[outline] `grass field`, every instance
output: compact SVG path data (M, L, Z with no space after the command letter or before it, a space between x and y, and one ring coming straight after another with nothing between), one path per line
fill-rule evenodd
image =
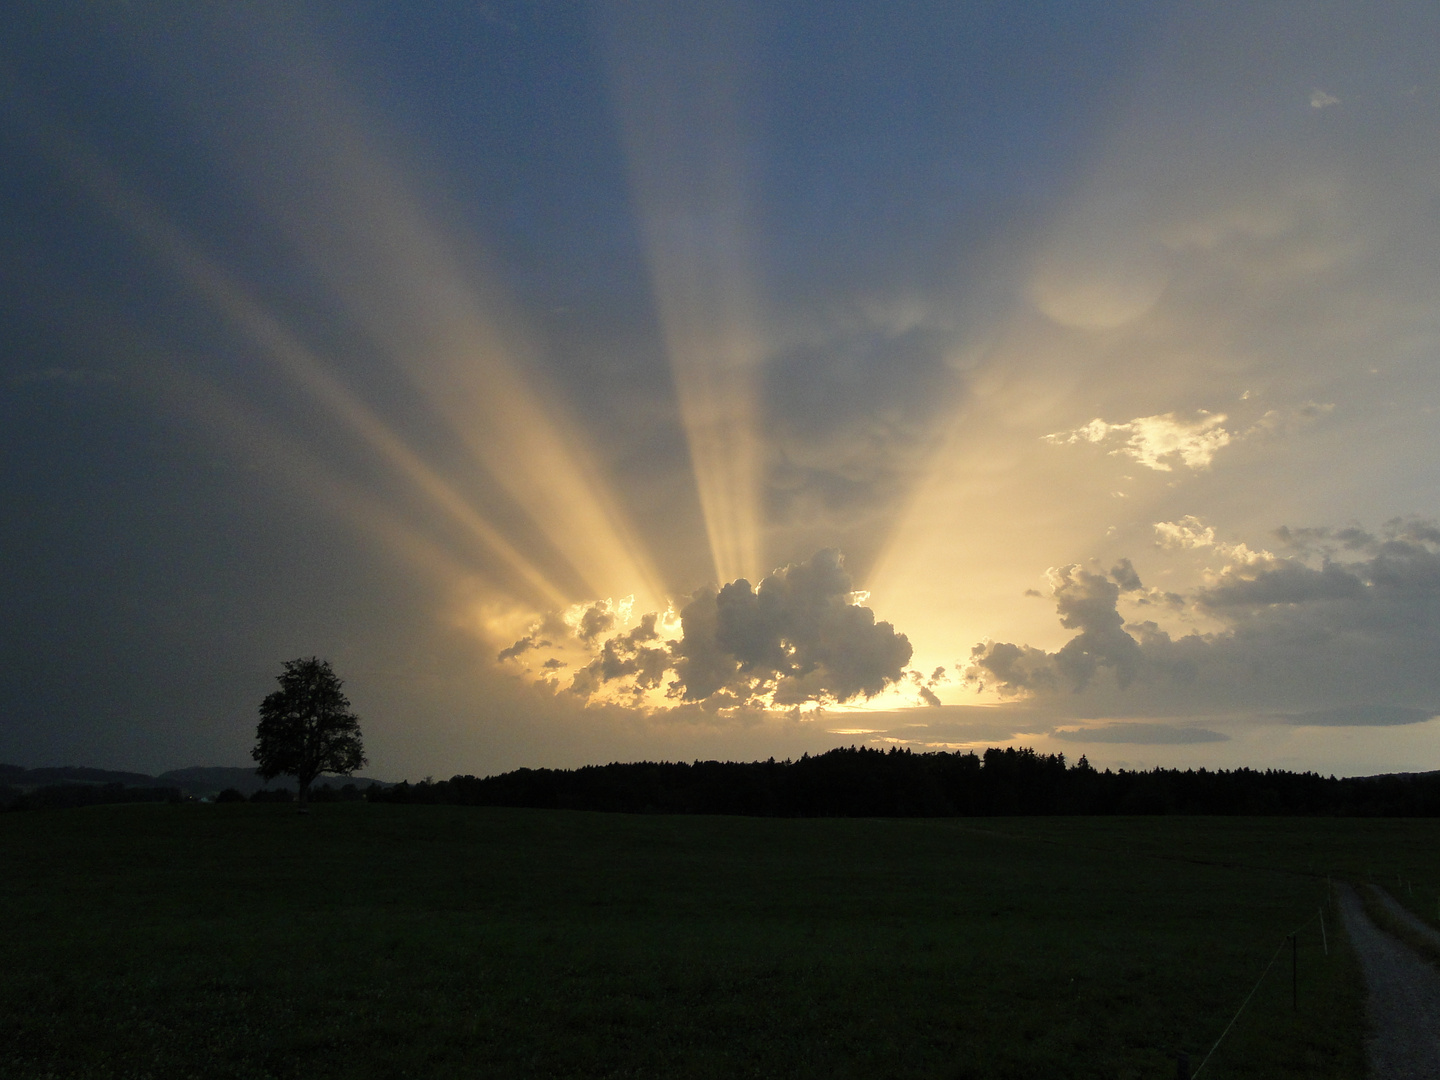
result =
M320 805L306 818L286 806L120 806L0 815L0 1075L7 1077L1094 1077L1174 1077L1177 1049L1198 1066L1291 929L1298 925L1299 1009L1292 1009L1288 945L1201 1077L1362 1077L1359 974L1327 909L1328 958L1314 917L1326 900L1326 873L1435 882L1440 822L1205 818L914 820L805 820L640 816L428 806Z

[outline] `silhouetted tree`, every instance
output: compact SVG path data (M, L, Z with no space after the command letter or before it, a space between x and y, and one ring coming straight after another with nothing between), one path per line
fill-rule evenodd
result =
M286 661L277 679L281 688L267 696L261 704L256 746L251 752L258 765L257 772L267 780L283 774L297 778L300 809L304 813L311 783L322 773L349 775L366 764L358 721L329 662L313 657Z

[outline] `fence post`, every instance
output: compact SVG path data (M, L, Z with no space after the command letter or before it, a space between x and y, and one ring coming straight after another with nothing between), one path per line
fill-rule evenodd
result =
M1292 1009L1298 1009L1298 953L1297 944L1298 932L1290 935L1292 947Z
M1179 1051L1176 1055L1176 1076L1177 1080L1191 1080L1191 1071L1189 1055L1183 1051Z

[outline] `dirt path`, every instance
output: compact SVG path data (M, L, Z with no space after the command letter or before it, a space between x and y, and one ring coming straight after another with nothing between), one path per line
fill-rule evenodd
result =
M1410 948L1376 928L1365 913L1359 898L1349 887L1340 888L1341 912L1349 935L1358 955L1367 986L1367 1012L1372 1031L1366 1054L1372 1077L1382 1080L1440 1080L1440 973Z

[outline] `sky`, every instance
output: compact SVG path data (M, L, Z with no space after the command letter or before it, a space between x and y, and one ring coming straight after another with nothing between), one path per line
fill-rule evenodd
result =
M794 757L846 744L947 751L1018 745L1110 767L1273 767L1348 775L1440 769L1440 7L1427 3L935 3L383 2L192 5L96 1L18 6L0 46L0 761L158 770L248 762L260 703L288 658L329 658L361 719L372 775L394 779L630 760Z

